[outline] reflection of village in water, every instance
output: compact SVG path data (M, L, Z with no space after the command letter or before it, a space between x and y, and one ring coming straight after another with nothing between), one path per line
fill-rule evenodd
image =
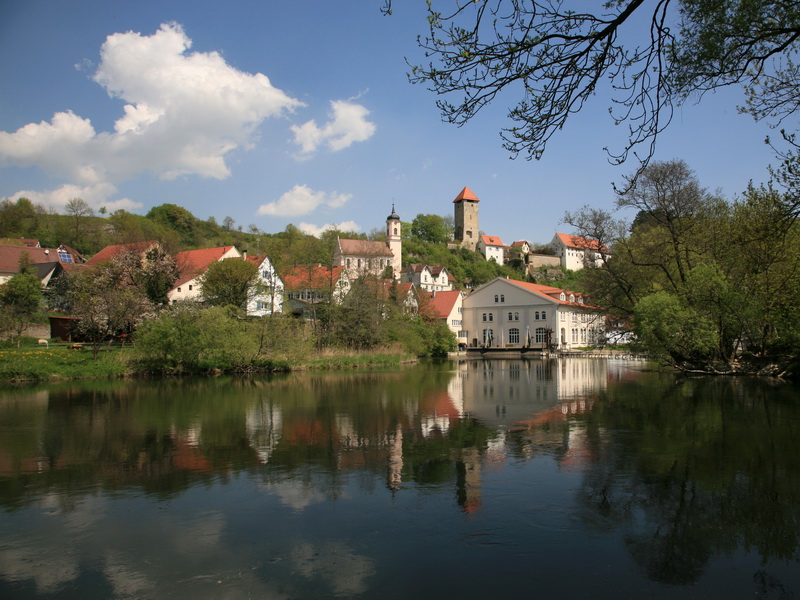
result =
M401 373L376 376L320 375L254 383L234 389L244 400L228 400L220 388L208 393L208 403L229 404L222 421L212 414L221 407L213 405L210 416L186 403L169 409L175 417L167 422L136 405L157 400L159 387L129 396L127 392L75 396L70 392L42 391L24 400L27 411L38 405L39 440L29 439L20 445L30 454L0 442L0 477L5 478L89 465L97 467L95 482L113 486L135 485L182 488L188 478L223 477L241 469L257 469L264 478L264 489L278 494L285 504L296 510L322 500L319 478L366 469L379 478L383 471L387 488L397 493L409 484L454 485L461 508L472 512L480 506L480 482L485 463L501 465L510 455L525 460L545 451L568 465L587 457L582 425L569 418L587 411L614 371L613 362L574 358L557 360L471 361L455 363L432 381L411 382ZM7 398L0 410L8 415L15 400ZM193 399L204 394L202 386L187 393ZM81 442L60 439L69 432ZM298 471L311 471L313 476L296 477Z

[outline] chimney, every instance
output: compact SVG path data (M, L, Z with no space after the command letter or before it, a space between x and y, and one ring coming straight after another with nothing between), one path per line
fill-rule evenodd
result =
M247 249L244 249L242 252L243 260L247 261L248 253Z

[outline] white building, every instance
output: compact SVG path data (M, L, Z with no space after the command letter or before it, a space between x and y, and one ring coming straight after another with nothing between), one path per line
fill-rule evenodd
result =
M401 221L393 206L391 214L386 219L386 241L374 241L354 239L338 239L333 262L333 267L343 267L350 281L366 275L382 277L387 267L391 267L393 278L400 280L402 265Z
M247 315L254 316L270 316L283 311L284 284L267 256L263 255L247 256L245 252L246 260L256 265L258 269L258 289L256 294L248 300Z
M604 256L609 256L610 252L606 247L595 240L567 234L556 233L550 245L560 259L562 268L569 270L579 270L589 265L602 266Z
M446 267L416 264L410 264L404 270L401 279L404 283L412 283L418 289L430 292L437 291L447 291L452 290L454 279L447 270Z
M553 287L502 278L498 278L477 288L463 299L461 339L467 340L470 347L512 348L553 348L570 349L576 347L593 345L601 341L604 327L604 316L599 308L591 305L582 294Z
M185 300L201 300L201 286L198 278L215 262L231 258L242 258L239 252L233 245L213 248L184 251L176 254L176 263L180 274L167 295L170 304Z
M476 250L484 256L488 260L493 260L497 263L502 265L504 261L505 251L505 246L500 238L496 236L481 235L478 242Z

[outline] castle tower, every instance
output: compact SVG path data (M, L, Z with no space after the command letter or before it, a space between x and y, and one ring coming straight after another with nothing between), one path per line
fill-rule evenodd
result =
M400 280L402 269L402 257L401 224L400 217L396 214L394 204L392 206L392 213L387 217L386 226L387 246L393 255L392 266L395 279Z
M476 250L476 246L479 239L478 205L479 199L468 187L464 187L454 200L454 217L455 225L454 240L462 246L470 250Z

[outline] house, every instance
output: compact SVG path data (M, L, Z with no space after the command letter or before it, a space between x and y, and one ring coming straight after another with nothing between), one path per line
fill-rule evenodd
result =
M20 238L0 238L0 245L18 245L28 247L37 248L41 247L40 243L38 239Z
M579 346L593 345L601 342L604 330L604 315L601 309L590 304L587 297L579 293L548 286L503 278L498 278L477 288L463 299L462 320L463 337L468 340L470 347L557 349L569 349Z
M198 278L215 262L231 258L242 258L239 252L233 245L213 248L184 251L176 254L176 263L180 273L167 295L170 305L182 300L201 300L201 287Z
M137 254L143 257L146 253L155 248L161 248L159 241L152 240L142 242L114 245L107 246L86 261L86 265L93 266L107 262L120 255L127 253Z
M65 245L60 245L55 249L17 244L0 244L0 284L4 283L19 271L20 260L26 255L28 261L34 268L43 286L48 285L51 280L63 272L69 272L73 267L84 264L86 262L83 256L75 250Z
M579 270L591 265L599 267L603 264L603 258L609 256L610 252L608 248L596 240L592 240L587 238L568 234L556 233L550 244L556 254L560 259L562 268L569 270Z
M505 246L499 236L481 235L477 244L476 250L484 256L488 260L493 260L497 263L503 265L505 254Z
M333 263L333 267L343 267L349 279L354 280L366 275L382 277L388 266L392 271L392 275L395 279L399 279L401 275L402 263L401 221L393 205L391 214L386 219L386 241L375 241L338 238Z
M257 294L248 301L246 312L251 316L270 316L276 313L281 313L283 309L283 302L284 284L268 257L264 255L247 256L246 250L244 254L246 260L256 265L258 269L258 280L259 288Z
M287 301L292 313L308 319L314 318L315 314L314 308L316 304L331 302L339 304L350 289L350 280L343 266L325 267L321 265L310 265L306 266L296 266L285 270L281 273Z
M467 345L466 333L462 328L462 312L463 300L465 296L464 292L457 290L451 290L447 291L433 291L429 293L429 297L430 307L436 318L445 322L453 333L457 336L459 345Z
M435 291L439 291L452 290L455 279L447 271L446 267L416 264L410 264L404 270L401 279L404 282L413 284L418 289L430 292Z

